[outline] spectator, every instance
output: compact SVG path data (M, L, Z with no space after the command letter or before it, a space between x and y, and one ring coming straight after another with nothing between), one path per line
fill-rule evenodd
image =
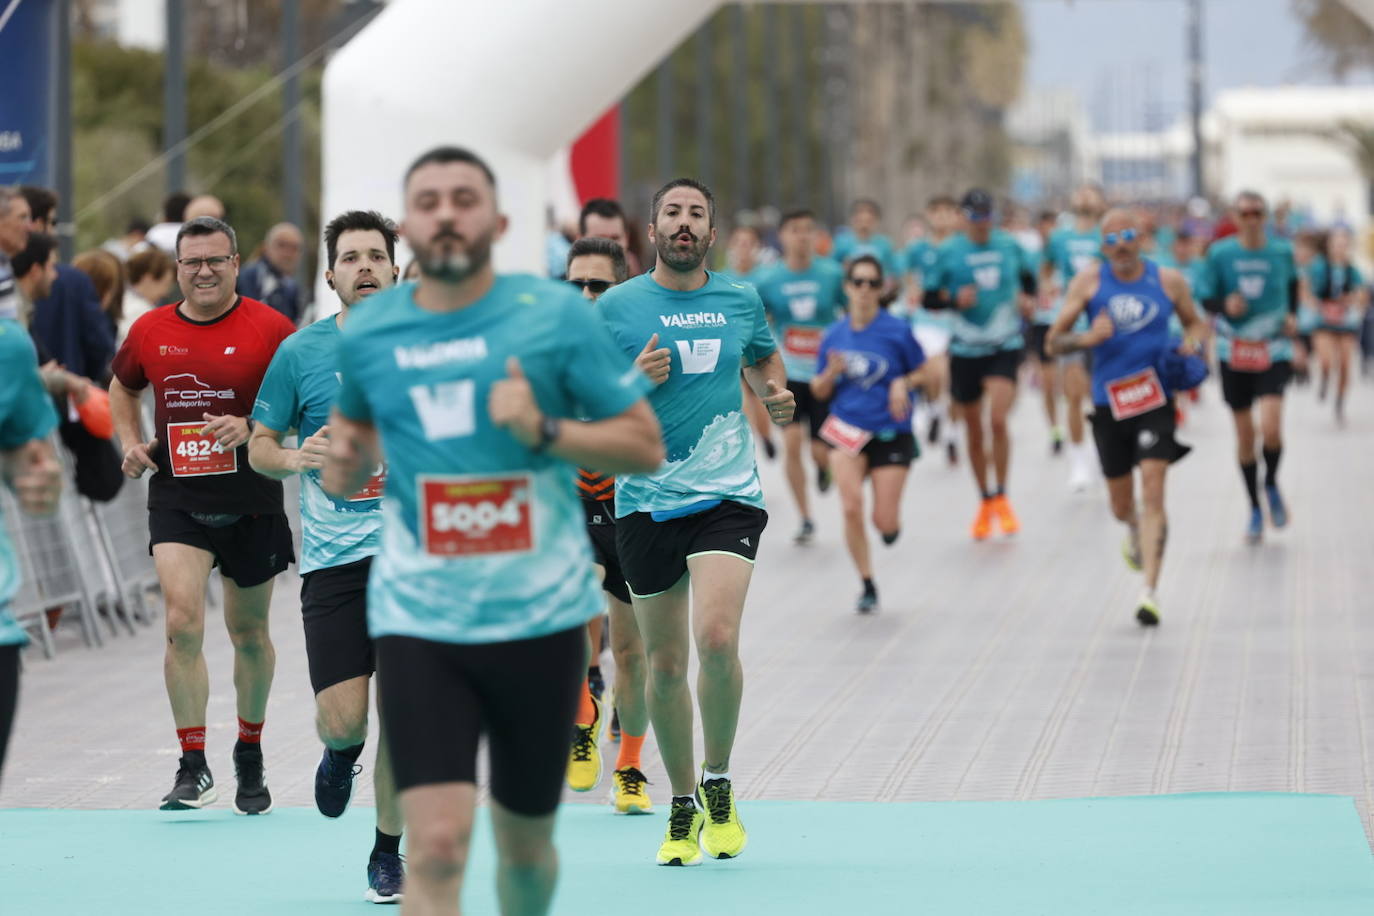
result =
M150 246L146 238L151 227L147 220L140 217L135 217L128 222L125 232L121 237L108 239L102 246L122 262L127 262L132 255Z
M116 333L117 346L122 346L132 324L142 315L158 306L171 291L175 278L175 264L171 257L159 249L150 247L137 253L130 258L127 265L127 279L121 316Z
M18 319L20 296L10 262L11 257L23 251L26 245L29 232L30 213L26 199L13 188L0 185L0 319Z
M279 223L268 231L261 257L245 266L239 274L237 288L238 294L266 303L298 325L302 309L301 289L295 277L302 255L303 241L300 231L291 223Z
M119 259L105 249L95 249L81 254L73 261L73 266L87 275L92 281L113 336L122 321L125 286L125 270Z
M145 239L148 243L175 257L175 240L181 225L185 220L186 209L191 200L190 195L183 191L177 191L169 194L163 203L162 221L150 228L146 234Z
M11 263L15 283L20 299L18 319L21 325L29 326L35 301L47 298L57 277L56 263L57 253L57 242L51 235L39 232L29 232L25 247L13 256Z
M68 265L58 264L58 275L49 296L34 302L31 331L57 362L73 373L102 382L108 378L110 364L114 354L114 334L102 311L99 297L90 279L82 272ZM28 202L31 212L30 231L55 234L57 195L47 188L22 187L20 192Z
M203 217L209 217L220 220L224 220L226 216L226 208L220 199L210 194L202 194L191 199L185 209L185 221L189 221Z

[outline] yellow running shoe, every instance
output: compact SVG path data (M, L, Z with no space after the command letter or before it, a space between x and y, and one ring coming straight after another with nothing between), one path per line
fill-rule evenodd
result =
M737 812L732 785L730 779L721 778L703 781L697 788L698 804L707 812L706 823L701 834L701 845L708 855L718 859L734 858L742 853L747 843L747 833Z
M1140 544L1136 535L1128 535L1124 541L1121 549L1123 558L1127 566L1132 570L1138 572L1142 570L1143 560Z
M699 839L706 818L694 803L675 801L670 809L669 822L664 841L657 854L657 864L667 866L698 866L703 861Z
M1141 626L1150 627L1159 625L1161 618L1160 610L1157 602L1153 596L1148 594L1141 597L1136 615L1137 621Z
M568 786L572 791L585 792L593 790L599 783L602 773L602 762L599 750L599 734L602 717L602 705L593 695L592 699L596 712L593 722L588 726L574 725L575 734L570 754L566 777Z
M648 782L643 773L635 767L624 767L613 771L613 786L611 798L616 814L625 815L652 814L652 805L644 786Z

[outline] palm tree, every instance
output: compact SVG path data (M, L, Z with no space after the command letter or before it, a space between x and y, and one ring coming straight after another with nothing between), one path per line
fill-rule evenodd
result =
M1374 216L1374 125L1364 122L1346 120L1341 122L1328 135L1331 140L1344 148L1351 156L1364 176L1367 184L1367 211Z

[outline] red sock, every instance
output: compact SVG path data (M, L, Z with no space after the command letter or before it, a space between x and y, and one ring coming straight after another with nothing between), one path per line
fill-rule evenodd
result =
M591 726L596 718L596 711L588 679L584 679L580 692L579 701L575 724L581 726Z
M640 759L642 746L646 735L634 736L630 735L622 730L620 747L616 764L617 771L628 767L640 769L641 765Z
M252 744L259 744L261 740L261 735L263 727L263 722L251 723L240 717L238 719L238 738L239 742Z
M196 727L176 729L181 748L183 754L192 751L205 752L206 729L205 725Z

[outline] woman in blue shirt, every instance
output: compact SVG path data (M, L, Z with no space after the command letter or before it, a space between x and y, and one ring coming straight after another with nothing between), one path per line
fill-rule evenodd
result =
M900 534L900 504L909 466L918 453L911 429L911 411L926 359L908 324L883 311L879 305L885 280L881 262L869 254L855 257L846 267L845 288L849 303L848 314L826 330L817 355L817 364L826 367L809 382L817 399L831 399L829 415L819 434L833 447L832 470L843 508L847 546L864 586L856 609L862 614L875 610L878 603L864 523L863 484L866 477L871 480L874 498L873 522L885 544L892 545Z

